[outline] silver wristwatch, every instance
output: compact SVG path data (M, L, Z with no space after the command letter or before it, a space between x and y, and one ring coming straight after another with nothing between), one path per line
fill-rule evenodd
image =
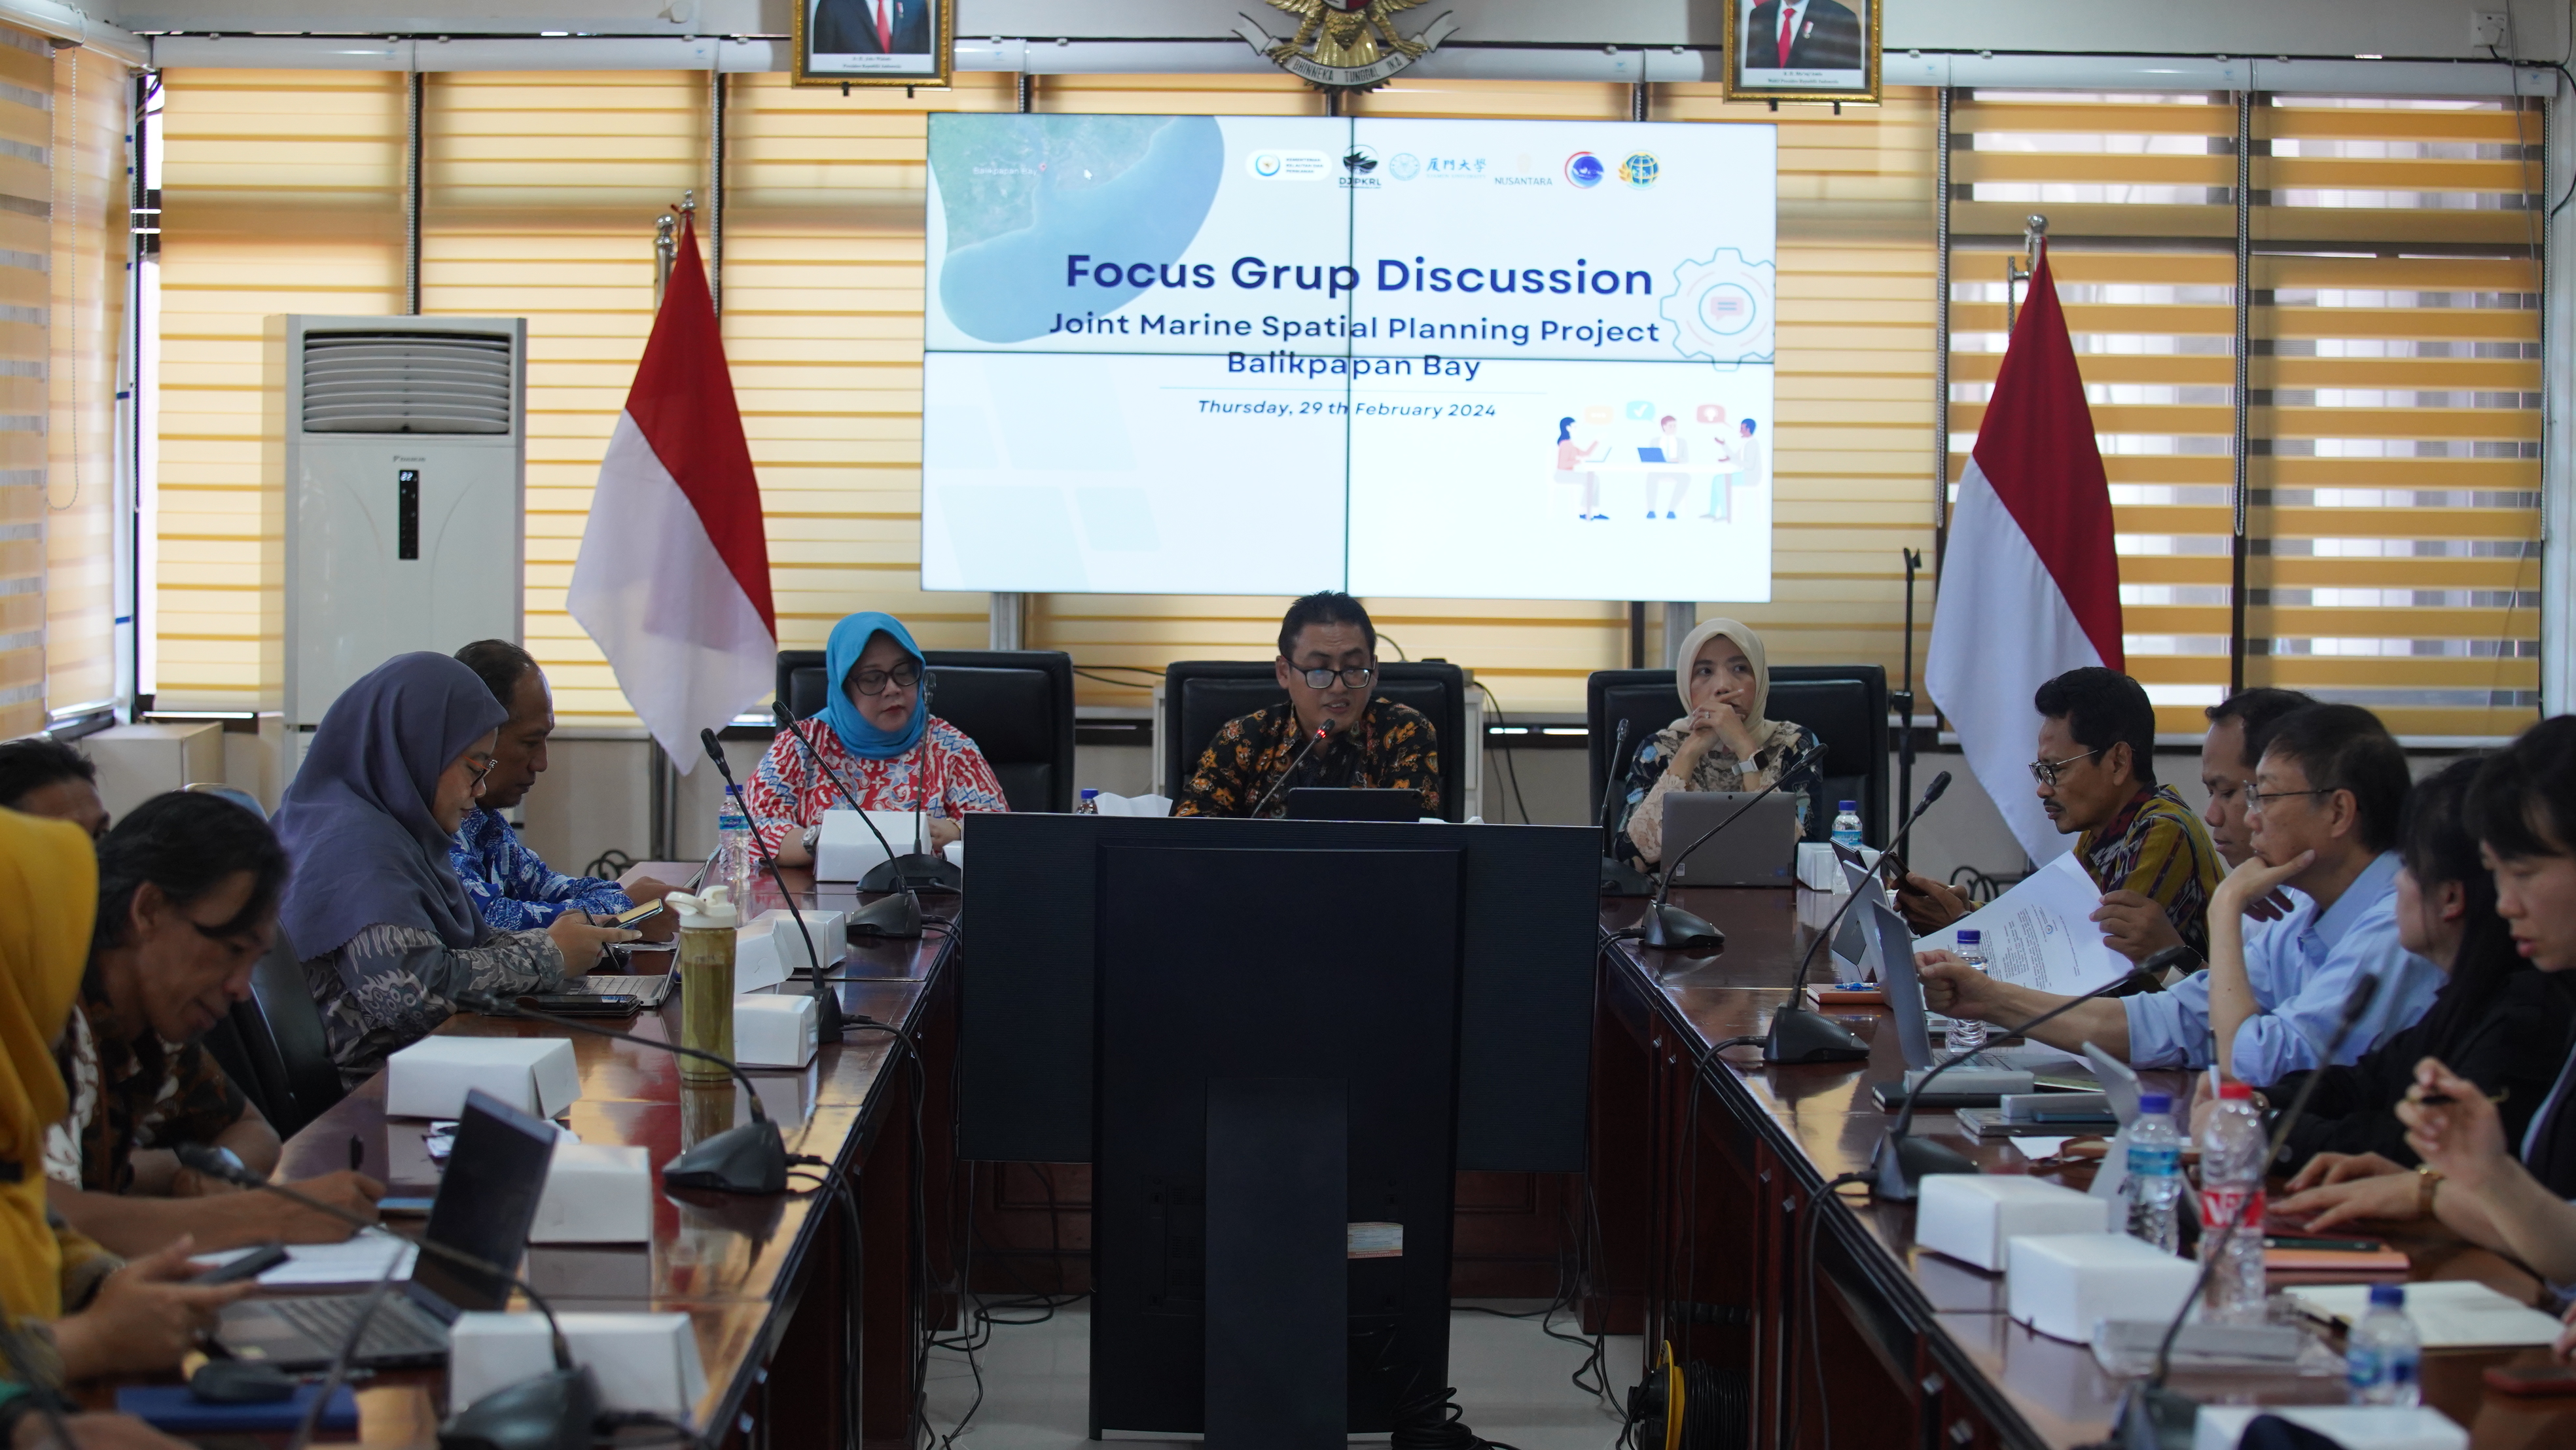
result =
M819 838L821 827L818 823L805 828L799 839L802 850L810 857L814 854Z

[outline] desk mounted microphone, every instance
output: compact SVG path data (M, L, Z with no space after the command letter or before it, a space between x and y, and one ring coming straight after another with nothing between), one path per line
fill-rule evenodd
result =
M1774 793L1824 755L1827 747L1820 743L1782 768L1770 785L1743 802L1723 820L1705 832L1664 864L1663 876L1646 916L1640 939L1641 945L1665 950L1715 952L1724 949L1724 935L1715 926L1695 914L1669 904L1668 897L1680 869L1687 859L1746 813L1762 799Z
M665 1164L662 1175L667 1186L747 1194L773 1194L785 1191L787 1161L781 1130L766 1114L752 1080L731 1060L703 1050L602 1027L594 1023L535 1010L488 992L468 991L456 995L458 1004L487 1015L538 1020L619 1041L645 1045L721 1066L749 1094L750 1122L710 1136Z
M910 939L920 936L921 911L910 873L892 869L896 861L929 861L934 859L911 854L898 858L887 839L856 800L846 781L822 758L785 702L773 702L772 713L776 724L795 738L812 764L825 774L886 853L886 859L862 875L858 890L900 893L912 903L908 921L900 910L873 915L873 908L852 917L849 930L859 936ZM948 863L938 860L935 865L948 870Z
M553 1308L525 1277L427 1237L413 1241L416 1249L509 1284L524 1293L548 1322L555 1369L500 1389L454 1412L438 1431L441 1450L578 1450L591 1444L594 1424L604 1408L594 1374L588 1367L575 1365ZM172 1151L184 1168L247 1190L268 1192L363 1231L382 1227L344 1209L255 1175L219 1149L193 1143L176 1145ZM336 1393L402 1258L395 1254L346 1333L323 1384L289 1444L297 1450L310 1441L325 1406Z
M1774 1013L1764 1044L1764 1061L1774 1065L1866 1060L1869 1055L1869 1045L1832 1018L1803 1006L1807 978L1817 951L1834 936L1841 922L1864 893L1856 887L1812 942L1795 976L1789 1001ZM1882 853L1882 859L1894 855L1929 808L1949 788L1953 773L1944 770L1929 783L1915 808Z
M748 843L770 875L807 946L812 973L818 1036L820 1042L839 1043L844 1039L844 1020L837 994L827 990L819 953L793 893L781 876L773 853L761 842L757 817L732 775L714 729L705 727L701 732L701 744L723 778L730 794L751 827Z
M1278 794L1311 752L1318 748L1335 727L1335 722L1328 718L1309 737L1284 770L1279 780L1273 783L1248 814L1248 818L1257 819L1272 797Z
M2217 1229L2215 1244L2204 1244L2200 1270L2191 1291L2166 1328L2158 1348L2154 1370L2146 1380L2133 1383L2123 1395L2109 1444L2124 1450L2189 1450L2194 1443L2198 1402L2166 1388L2174 1343L2193 1306L2200 1300L2238 1225L2232 1222ZM2363 975L2356 980L2341 1009L2335 1031L2319 1056L2320 1065L2329 1064L2365 1015L2381 984L2377 976ZM2324 1071L2310 1071L2276 1123L2263 1161L2266 1177L2323 1077Z
M1620 783L1624 779L1626 760L1625 745L1632 723L1623 717L1619 722L1608 761L1602 797L1596 815L1596 823L1602 835L1602 858L1600 870L1600 892L1604 895L1627 896L1650 896L1655 888L1638 869L1615 855L1617 824L1611 813Z
M1973 1161L1945 1146L1909 1135L1914 1115L1933 1079L1984 1050L1982 1046L1950 1054L1929 1070L1906 1091L1904 1106L1875 1153L1872 1171L1872 1197L1903 1202L1915 1198L1920 1178L1936 1173L1971 1173L1979 1171ZM2157 982L2166 969L2193 956L2189 948L2177 944L2157 953L2127 972L2020 1024L2001 1029L1998 1036L2023 1035L2086 1002L2105 997L2136 981Z

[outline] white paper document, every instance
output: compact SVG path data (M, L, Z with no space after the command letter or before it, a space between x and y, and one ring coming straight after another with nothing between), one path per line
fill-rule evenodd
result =
M1955 950L1960 929L1980 930L1990 977L2054 994L2073 995L2093 989L2131 970L2131 963L2110 948L2091 917L2103 895L2073 852L2055 858L1994 901L1949 927L1916 940L1916 951Z
M1158 794L1127 797L1101 790L1094 796L1094 804L1097 814L1104 816L1143 817L1169 817L1174 801L1169 797Z
M2414 1282L2405 1286L2405 1311L2427 1349L2510 1347L2553 1343L2560 1329L2559 1321L2472 1279ZM2370 1285L2359 1284L2291 1288L2287 1296L2308 1314L2349 1325L2367 1313Z
M259 1285L269 1288L371 1284L384 1274L389 1261L395 1262L394 1281L407 1280L417 1253L417 1245L407 1239L377 1231L362 1232L339 1244L286 1245L288 1260L258 1275Z

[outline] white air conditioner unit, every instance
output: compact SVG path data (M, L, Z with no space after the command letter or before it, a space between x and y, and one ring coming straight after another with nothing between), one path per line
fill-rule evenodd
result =
M280 785L291 780L310 733L342 689L395 654L421 650L449 653L478 638L523 638L526 323L523 318L290 316L268 318L265 458L269 499L280 509L270 603L283 613L262 672L277 693L283 729Z

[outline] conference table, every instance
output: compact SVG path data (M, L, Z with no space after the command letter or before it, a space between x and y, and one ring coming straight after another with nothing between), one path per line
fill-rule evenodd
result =
M833 984L844 1010L898 1028L920 1048L924 1070L915 1074L892 1033L854 1028L803 1071L749 1069L766 1112L783 1130L789 1154L821 1158L824 1167L794 1169L787 1195L758 1197L662 1189L658 1169L686 1146L750 1118L738 1086L683 1083L674 1054L549 1023L460 1013L439 1029L446 1034L565 1037L573 1044L582 1092L564 1119L583 1143L644 1146L657 1173L650 1244L530 1246L522 1273L556 1310L683 1312L689 1316L708 1383L691 1419L707 1444L813 1446L847 1443L844 1418L855 1410L866 1446L905 1444L922 1330L950 1321L955 1304L934 1291L954 1283L947 1225L954 1221L949 1122L955 1025L954 936L934 926L920 941L851 946ZM403 1191L430 1192L419 1120L387 1119L381 1072L287 1142L279 1176L291 1180L359 1166ZM442 1372L379 1373L361 1395L361 1441L373 1446L433 1443ZM596 1024L658 1041L678 1039L679 994L653 1012ZM785 872L802 905L847 909L858 902L853 889ZM633 872L684 881L697 864L645 862ZM666 971L669 952L638 952L633 971ZM773 884L755 890L751 914L783 904ZM956 897L926 896L931 914L952 917ZM420 1220L393 1220L392 1227L416 1233ZM776 990L811 990L796 980Z
M1827 1186L1867 1167L1890 1122L1871 1090L1903 1073L1896 1036L1885 1008L1834 1009L1872 1048L1866 1062L1764 1067L1758 1046L1721 1046L1760 1033L1789 996L1797 962L1839 898L1790 889L1678 890L1673 898L1725 932L1723 952L1697 955L1648 948L1623 935L1642 921L1643 901L1604 897L1595 1040L1593 1181L1603 1227L1588 1321L1669 1338L1680 1361L1702 1360L1711 1405L1743 1423L1742 1443L1790 1448L1830 1443L1890 1447L2074 1447L2104 1440L2125 1383L2099 1369L2089 1347L2050 1339L2009 1319L2001 1278L1915 1245L1912 1204L1874 1201L1863 1185ZM2576 1444L2576 1399L2511 1397L2488 1390L2480 1375L2491 1364L2548 1362L2546 1349L2426 1353L2424 1399L2467 1428L2479 1449ZM2525 1303L2541 1303L2542 1286L2520 1266L2440 1230L2390 1224L2381 1235L2410 1255L2410 1279L2476 1279ZM2177 1372L2171 1385L2207 1403L2341 1404L2341 1378ZM2095 1171L2092 1159L2028 1159L2005 1141L1969 1138L1947 1113L1917 1116L1915 1130L1969 1156L1984 1173L2026 1173L2083 1188ZM2188 1093L2184 1073L2148 1074L2148 1086Z

